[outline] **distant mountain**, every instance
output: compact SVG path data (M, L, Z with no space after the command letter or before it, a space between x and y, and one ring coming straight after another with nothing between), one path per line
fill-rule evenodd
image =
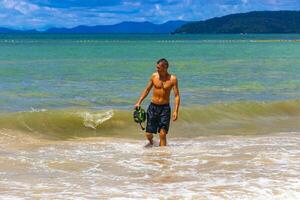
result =
M169 21L163 24L155 24L148 22L124 22L117 24L113 25L109 25L87 26L79 26L72 28L51 28L45 31L45 33L168 33L172 32L182 25L188 23L184 21Z
M0 27L0 34L3 33L1 34L6 33L38 33L38 31L34 30L28 30L24 31L11 29L5 28Z
M174 32L177 28L182 26L182 25L188 23L185 21L168 21L168 22L161 24L155 24L148 22L123 22L118 24L112 25L107 25L87 26L83 25L72 28L51 28L45 31L27 30L26 31L9 29L7 28L1 28L0 26L0 33L83 33L138 33L169 33Z
M18 32L15 30L5 28L1 28L0 26L0 33L11 33Z
M186 24L177 29L174 33L192 33L190 34L199 33L300 33L300 11L254 11L254 12L235 14L228 15L226 16L213 18L205 21L194 22Z

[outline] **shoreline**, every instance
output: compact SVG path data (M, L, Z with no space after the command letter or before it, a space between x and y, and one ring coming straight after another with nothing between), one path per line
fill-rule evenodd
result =
M0 163L1 191L0 198L44 198L69 199L81 197L86 199L99 198L130 198L136 199L152 197L156 199L165 198L188 198L217 199L259 199L263 197L269 199L297 199L300 195L299 174L300 134L281 133L276 135L260 136L232 136L202 137L195 139L170 139L170 145L166 147L142 148L147 141L118 139L100 140L90 140L54 141L43 143L39 145L28 144L24 146L16 146L12 148L2 148Z

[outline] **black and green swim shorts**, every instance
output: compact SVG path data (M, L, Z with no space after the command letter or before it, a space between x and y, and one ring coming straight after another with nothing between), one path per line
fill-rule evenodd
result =
M147 110L147 121L146 132L157 134L155 133L160 132L161 129L164 129L167 133L169 129L169 128L171 112L171 109L169 104L165 104L161 105L155 104L151 102Z

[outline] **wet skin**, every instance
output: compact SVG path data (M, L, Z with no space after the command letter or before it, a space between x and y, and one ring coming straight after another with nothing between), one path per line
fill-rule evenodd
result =
M153 73L145 89L141 95L141 96L135 105L135 107L136 107L140 106L142 102L147 96L153 87L152 99L151 97L151 102L158 105L169 104L170 100L170 95L172 88L174 93L175 99L175 103L174 110L172 116L173 121L177 120L180 101L179 90L178 85L178 81L175 75L172 75L168 73L168 67L162 62L161 62L156 65L157 72ZM159 134L160 136L160 146L166 146L167 142L166 138L167 132L166 130L162 129L161 129ZM146 136L149 141L149 145L153 145L153 134L151 133L146 133Z

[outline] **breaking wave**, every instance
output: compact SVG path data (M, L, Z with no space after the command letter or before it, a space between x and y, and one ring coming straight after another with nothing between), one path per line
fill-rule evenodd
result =
M178 121L171 123L170 136L181 137L192 137L214 135L237 135L264 134L278 132L298 132L300 129L300 100L288 100L290 101L266 102L241 102L213 104L204 106L194 106L181 108ZM0 129L8 129L21 131L26 133L51 139L66 139L80 137L93 137L98 136L121 137L136 137L141 131L136 123L134 123L132 116L132 110L52 110L39 109L41 110L32 109L31 111L25 112L3 113L0 116Z

